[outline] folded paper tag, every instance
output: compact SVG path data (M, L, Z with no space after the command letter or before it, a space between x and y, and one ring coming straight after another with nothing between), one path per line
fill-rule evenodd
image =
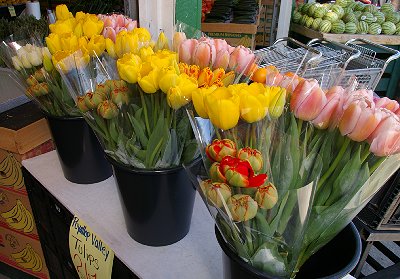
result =
M75 215L70 226L69 241L70 254L76 269L81 279L102 279L111 278L112 268L114 256L114 252L110 248L101 238L94 233L84 221Z
M14 6L8 6L8 9L11 17L15 17L16 15L15 9Z

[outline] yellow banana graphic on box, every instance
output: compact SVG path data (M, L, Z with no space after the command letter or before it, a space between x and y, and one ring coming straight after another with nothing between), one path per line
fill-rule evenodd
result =
M16 190L21 188L24 187L24 181L21 168L21 163L16 160L14 156L10 153L0 162L0 185L5 186L13 187Z
M11 257L22 267L26 269L30 269L35 272L36 272L40 271L43 267L43 263L41 258L39 254L35 252L31 245L27 244L25 248L22 250L16 253L11 254Z
M6 221L11 228L18 230L22 230L26 233L29 233L33 231L34 227L34 220L31 212L28 210L26 208L18 198L16 204L16 205L8 211L7 212L1 213L1 215Z

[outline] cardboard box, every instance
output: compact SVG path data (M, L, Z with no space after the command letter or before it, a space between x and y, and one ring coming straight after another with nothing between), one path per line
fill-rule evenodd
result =
M261 7L261 0L259 2L259 13L257 19L256 24L247 24L225 23L202 23L201 27L201 31L205 33L208 37L225 39L231 46L235 46L242 45L246 47L250 48L254 50L255 46L255 40L260 17Z
M45 262L42 249L39 242L37 240L11 230L1 227L0 228L0 261L1 261L22 271L36 277L45 279L50 278Z
M3 186L0 190L0 226L16 232L22 233L31 238L39 241L39 238L30 203L28 196L22 195L12 190L6 189Z
M276 31L277 25L279 18L280 2L278 1L275 8L273 0L263 0L262 3L260 15L260 21L257 30L256 38L255 43L257 47L268 47L275 41L276 37ZM275 13L275 19L274 16L274 11Z

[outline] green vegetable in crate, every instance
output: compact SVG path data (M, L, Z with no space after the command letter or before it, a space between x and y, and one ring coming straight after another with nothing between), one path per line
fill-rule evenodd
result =
M338 21L332 23L331 32L337 34L341 34L345 32L345 24L342 20L338 20Z
M292 16L292 21L295 23L299 23L302 17L302 14L300 12L296 11L295 11Z
M367 34L368 32L369 27L367 23L364 21L359 21L357 24L357 33L360 34Z
M340 6L343 7L347 7L350 3L350 1L346 0L336 0L335 3L335 4Z
M393 35L396 31L396 26L393 22L389 22L387 21L383 23L382 24L382 33L388 35Z
M323 18L327 12L327 9L323 6L321 6L317 8L314 13L314 18Z
M385 22L385 17L384 13L378 11L372 14L376 17L376 23L383 24L381 23Z
M368 24L370 24L377 21L376 17L374 17L372 13L368 12L364 12L360 17L360 20L364 21Z
M314 20L312 24L311 27L313 30L318 30L320 25L322 21L322 18L317 18L315 19Z
M378 8L374 5L365 5L364 9L363 10L364 12L368 12L373 13L378 11Z
M386 21L393 22L391 23L397 24L400 20L400 14L396 12L390 12L392 13L387 13L386 16Z
M356 4L353 9L356 11L363 11L365 7L365 6L366 5L361 2L356 2Z
M329 33L331 29L332 25L332 23L328 20L322 20L322 21L318 29L319 29L320 32L325 33Z
M344 9L340 6L335 4L336 5L332 5L331 7L331 11L337 14L339 19L341 19L343 17L344 13Z
M326 20L330 20L328 21L334 22L338 20L339 18L337 14L331 11L330 11L326 13L323 19Z
M395 11L394 6L390 3L385 3L381 5L381 12L386 13L390 13Z
M312 17L308 17L306 21L305 26L308 28L310 28L314 20Z
M345 24L345 33L351 34L355 34L357 31L357 24L354 22L349 22Z
M381 34L382 30L382 28L380 24L376 23L372 23L369 25L368 32L369 34L376 35Z
M313 3L313 5L312 3L307 12L307 14L311 17L315 16L314 15L314 12L318 9L318 5L321 5L317 3Z
M353 12L349 13L347 13L343 16L342 20L346 23L351 22L357 22L357 18Z

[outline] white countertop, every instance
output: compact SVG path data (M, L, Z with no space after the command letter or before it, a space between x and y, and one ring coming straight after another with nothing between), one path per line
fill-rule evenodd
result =
M198 194L196 198L190 231L184 239L172 245L161 247L151 247L143 245L133 240L127 233L122 211L113 177L99 183L84 185L72 183L64 178L56 152L55 151L22 161L23 166L60 202L73 214L77 214L81 218L108 244L118 258L139 277L145 279L171 279L192 277L198 279L222 279L222 258L221 251L214 234L214 222Z
M108 244L118 258L139 277L145 279L165 279L188 278L192 277L198 279L219 279L223 278L221 249L217 243L214 233L214 222L199 195L197 193L190 231L184 239L172 245L161 247L152 247L143 245L133 240L127 233L122 211L113 177L99 183L84 185L72 183L64 178L56 152L56 150L48 153L22 161L23 166L60 202L73 214L77 214L81 218ZM350 279L355 277L348 275L343 279Z

